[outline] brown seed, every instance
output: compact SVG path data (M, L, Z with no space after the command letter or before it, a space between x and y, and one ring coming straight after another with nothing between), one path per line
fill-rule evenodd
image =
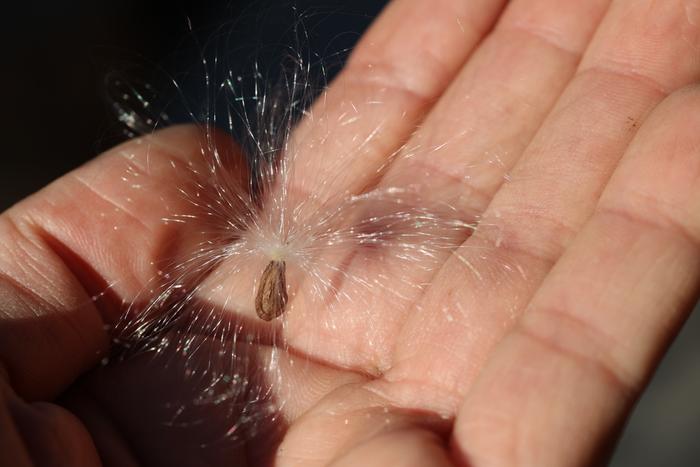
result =
M286 287L286 266L284 261L278 261L272 260L266 267L262 273L259 286L255 300L255 306L258 317L265 321L269 321L281 315L284 311L288 298Z

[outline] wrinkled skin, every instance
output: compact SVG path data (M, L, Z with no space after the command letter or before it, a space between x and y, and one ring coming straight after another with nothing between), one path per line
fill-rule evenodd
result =
M389 187L416 182L416 173L427 174L423 194L457 206L463 217L496 226L460 240L424 278L431 284L399 310L378 296L370 321L376 345L361 347L356 325L343 327L311 348L302 334L287 336L294 353L286 360L311 358L302 371L284 370L295 395L274 394L287 401L275 430L231 447L198 447L230 422L214 409L196 429L163 429L163 399L192 396L175 356L159 375L150 360L135 358L120 366L98 368L111 343L105 329L143 289L163 257L186 253L191 226L164 225L161 218L186 207L173 182L172 167L201 163L199 132L191 126L168 129L109 151L5 212L0 219L0 354L3 402L0 406L0 465L160 465L449 466L565 466L598 464L606 459L636 399L695 302L700 269L700 86L700 0L593 0L573 3L550 0L395 0L364 36L342 74L329 86L323 108L329 122L337 122L352 102L361 118L354 124L331 129L302 123L297 138L329 145L297 156L307 162L328 153L353 154L353 145L364 144L361 158L348 165L319 160L315 173L299 173L296 182L302 190L340 166L352 171L334 186L338 193L357 192L367 185L361 174L373 173L400 145L430 147L449 140L445 148L395 160L378 183ZM383 132L363 144L374 125L371 101L382 101ZM500 161L472 178L464 175L491 150ZM120 179L129 166L140 168L140 190L130 190ZM251 356L265 354L264 343L253 343ZM331 139L313 134L331 131Z

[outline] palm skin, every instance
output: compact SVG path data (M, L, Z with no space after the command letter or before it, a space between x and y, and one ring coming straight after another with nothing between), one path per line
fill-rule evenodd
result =
M192 231L178 225L164 225L161 219L170 212L189 209L173 184L174 167L196 163L201 137L194 128L176 127L111 151L7 211L0 224L3 315L0 324L0 356L5 372L0 461L13 465L131 465L139 462L155 465L470 465L589 465L604 461L631 407L696 298L699 269L700 91L691 84L700 77L700 2L695 0L558 2L547 0L429 2L396 0L361 41L349 63L324 96L322 112L327 122L341 122L351 107L361 118L337 127L303 123L295 135L301 157L318 170L296 174L300 193L325 176L334 178L336 194L357 193L369 184L361 175L374 173L398 147L432 148L425 152L403 149L377 182L380 187L423 183L424 196L456 206L462 218L495 227L455 241L455 249L413 279L429 284L400 308L378 295L367 326L336 314L337 331L331 336L289 312L289 360L311 362L281 369L291 394L273 394L287 403L268 434L231 447L207 443L229 424L232 412L208 406L194 416L207 422L184 430L162 427L168 416L161 401L191 398L196 387L172 354L165 372L153 374L153 360L134 358L123 365L92 370L110 347L103 324L113 322L126 304L134 301L163 258L186 253ZM122 174L140 169L139 191L123 186ZM490 151L500 162L471 173ZM262 343L246 351L263 357L270 348ZM343 178L332 172L343 166Z

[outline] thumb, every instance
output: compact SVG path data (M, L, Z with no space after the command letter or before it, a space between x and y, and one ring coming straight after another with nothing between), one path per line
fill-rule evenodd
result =
M186 211L189 202L179 193L177 180L202 170L205 162L201 149L215 144L232 150L233 146L227 137L217 133L205 143L204 132L195 126L177 126L128 142L109 151L58 180L0 215L0 368L17 394L29 401L54 397L83 372L97 363L109 347L107 328L144 289L166 256L170 256L178 240L188 234L186 225L162 221L173 213Z

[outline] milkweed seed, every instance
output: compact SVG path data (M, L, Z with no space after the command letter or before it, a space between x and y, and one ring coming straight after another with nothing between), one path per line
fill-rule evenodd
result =
M255 307L258 317L265 321L269 321L280 316L284 312L288 297L286 287L286 266L284 261L278 261L272 260L266 267L262 273L259 286L255 300Z

